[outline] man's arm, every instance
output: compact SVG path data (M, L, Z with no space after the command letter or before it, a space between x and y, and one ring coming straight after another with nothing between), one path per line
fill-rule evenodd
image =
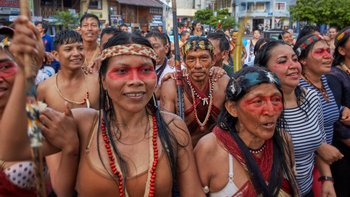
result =
M177 111L176 103L177 101L177 94L175 80L173 79L169 79L169 80L162 82L162 83L159 90L160 96L160 109L166 111L174 113L178 112Z

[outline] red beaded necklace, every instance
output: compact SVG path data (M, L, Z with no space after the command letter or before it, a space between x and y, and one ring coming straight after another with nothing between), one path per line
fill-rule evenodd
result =
M157 135L158 131L156 117L152 115L152 120L150 117L150 121L153 127L153 132L151 132L150 143L150 157L151 155L150 164L150 169L148 175L147 182L146 187L144 196L146 197L147 196L151 197L155 196L155 186L156 172L156 168L158 161ZM115 162L116 158L115 160L114 154L111 148L111 142L112 140L108 137L107 133L110 130L106 128L106 124L104 119L103 118L101 126L102 136L105 143L105 147L108 155L109 160L109 164L114 175L117 176L119 183L118 185L120 197L126 197L128 196L127 192L124 192L123 184L123 175L120 169L118 162Z

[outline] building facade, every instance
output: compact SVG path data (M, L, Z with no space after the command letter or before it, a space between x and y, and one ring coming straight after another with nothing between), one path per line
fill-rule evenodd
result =
M289 7L292 5L294 5L296 0L233 0L232 7L234 8L232 13L238 20L242 20L245 16L249 17L246 28L247 30L251 31L255 29L265 30L272 29L280 29L287 28L291 26Z

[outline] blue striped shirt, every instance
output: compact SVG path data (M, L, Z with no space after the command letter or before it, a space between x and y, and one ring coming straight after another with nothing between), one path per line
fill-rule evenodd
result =
M326 135L326 140L328 144L332 144L333 136L333 125L339 118L340 113L334 97L332 92L328 85L327 79L326 79L325 75L322 75L321 78L322 84L326 91L329 98L329 99L328 103L326 100L322 95L321 91L316 88L312 85L302 79L300 81L300 85L302 86L316 91L321 101L323 114L324 118L323 123L324 121L324 127Z
M316 91L312 90L306 90L305 99L298 107L292 108L284 109L283 114L286 121L287 125L286 131L290 134L293 143L294 149L296 168L296 177L299 187L301 191L302 195L306 194L311 191L313 178L312 173L314 165L315 153L316 149L325 141L325 134L323 124L323 116L321 103L317 95Z

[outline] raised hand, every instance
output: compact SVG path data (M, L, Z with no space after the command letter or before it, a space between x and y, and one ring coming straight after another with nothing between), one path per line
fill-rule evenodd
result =
M79 146L78 131L76 123L75 123L73 115L70 108L66 102L66 109L64 113L58 112L50 108L47 108L41 112L40 117L41 125L41 129L43 134L48 142L58 148L64 151L78 151Z

